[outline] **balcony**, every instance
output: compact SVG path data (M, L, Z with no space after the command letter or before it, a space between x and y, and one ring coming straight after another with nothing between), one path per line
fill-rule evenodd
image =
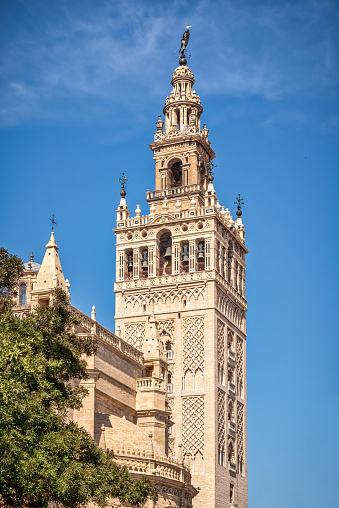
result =
M162 390L164 389L164 380L159 378L151 377L147 377L149 378L140 378L136 380L137 382L136 387L137 391L143 391L159 389Z
M153 201L151 200L161 199L168 196L175 196L183 194L187 194L199 192L199 193L203 194L204 190L203 186L199 184L188 185L168 188L167 189L152 191L147 191L147 201Z

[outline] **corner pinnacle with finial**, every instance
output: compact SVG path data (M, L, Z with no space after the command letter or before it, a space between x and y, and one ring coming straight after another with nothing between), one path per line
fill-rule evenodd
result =
M235 201L234 204L237 204L237 210L236 214L239 219L242 215L242 205L244 205L244 201L239 192L238 196Z
M122 188L120 192L120 195L124 198L126 195L125 185L128 180L124 173L122 173L122 175L119 179L119 181L121 185Z

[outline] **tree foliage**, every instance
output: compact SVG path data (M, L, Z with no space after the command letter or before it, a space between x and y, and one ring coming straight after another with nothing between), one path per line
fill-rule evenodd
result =
M70 409L79 408L86 391L73 381L86 378L86 363L81 356L95 353L96 343L90 338L80 338L72 331L78 322L76 316L70 311L67 296L60 288L54 291L51 306L39 309L21 319L14 316L7 304L1 307L0 324L0 506L7 508L32 507L46 508L51 501L62 507L77 508L91 501L102 507L107 506L109 498L117 498L137 506L142 505L148 497L156 498L156 491L146 478L137 482L132 480L127 470L116 463L112 452L105 452L97 446L90 435L76 424L67 420L67 414ZM2 268L0 274L5 274L0 286L4 289L0 298L7 302L18 279L9 273L10 269ZM19 273L18 262L7 254L12 267Z
M17 288L18 282L23 273L23 263L21 259L14 255L9 254L7 250L1 247L0 250L0 311L2 312L6 307L8 308L12 302L12 298L17 294L16 290Z

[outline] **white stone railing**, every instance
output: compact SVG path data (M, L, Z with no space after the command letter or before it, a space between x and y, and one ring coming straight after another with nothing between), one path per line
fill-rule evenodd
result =
M99 324L77 309L71 305L72 310L80 320L81 326L86 329L89 333L98 337L101 341L105 342L117 350L121 354L125 355L130 358L143 365L143 356L142 352L132 346Z
M175 187L167 188L167 189L151 191L147 191L147 200L157 199L162 198L169 196L169 197L178 195L185 194L192 192L204 192L203 186L199 184L190 185Z
M164 380L159 378L151 377L147 378L138 378L136 381L136 387L137 391L146 390L151 390L158 389L163 390L164 388Z
M116 455L115 459L119 465L124 466L132 473L136 473L150 475L159 476L171 479L189 484L191 481L191 475L189 469L174 459L157 457L155 458L151 458L147 457L145 451L124 449L123 447L114 451Z
M191 272L176 274L166 275L153 277L134 279L127 280L115 282L115 289L122 289L137 288L155 286L166 284L176 284L177 282L192 281L200 281L209 279L213 278L213 270L203 271Z

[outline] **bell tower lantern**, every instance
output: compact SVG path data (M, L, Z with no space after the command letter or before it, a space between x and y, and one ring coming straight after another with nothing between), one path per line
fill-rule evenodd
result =
M205 124L201 129L201 115L203 111L200 99L193 88L195 82L193 72L185 65L180 65L174 71L171 82L173 88L166 100L163 110L164 122L159 114L156 124L157 130L154 134L154 141L150 146L154 154L155 168L155 192L149 194L147 199L157 207L157 203L165 194L170 199L176 199L178 195L187 196L194 193L201 202L208 185L209 163L216 156L210 145L208 137L209 132Z

